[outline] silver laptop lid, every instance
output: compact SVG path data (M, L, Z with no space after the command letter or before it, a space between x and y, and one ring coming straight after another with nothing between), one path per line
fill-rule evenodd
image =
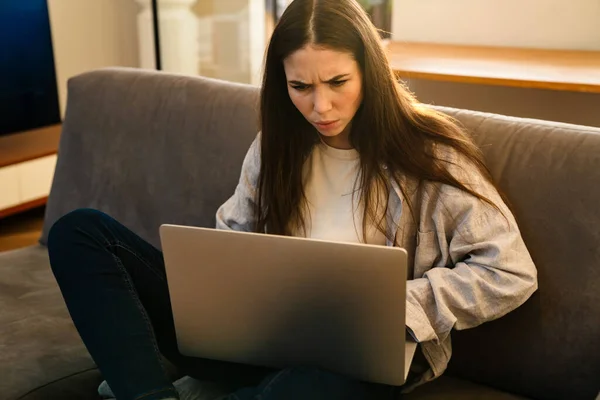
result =
M399 248L343 243L170 225L162 225L160 233L179 349L185 355L225 361L282 368L289 366L312 366L343 374L360 380L393 385L404 384L408 371L405 356L405 326L406 252Z

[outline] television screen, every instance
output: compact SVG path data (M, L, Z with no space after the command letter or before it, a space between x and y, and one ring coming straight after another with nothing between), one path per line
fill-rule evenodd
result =
M46 0L0 0L0 134L5 134L32 129L60 122L60 113L48 9Z

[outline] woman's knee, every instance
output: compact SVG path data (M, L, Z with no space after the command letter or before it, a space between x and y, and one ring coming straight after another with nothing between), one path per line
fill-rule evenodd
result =
M52 226L48 235L47 245L51 263L53 270L61 264L60 259L64 257L69 257L69 253L71 253L75 244L91 237L91 233L109 217L105 214L95 209L81 208L70 212L61 217Z
M59 218L52 226L49 232L48 239L48 248L52 248L68 240L74 233L78 232L81 228L89 225L102 218L104 214L98 210L87 208L82 208L71 211Z

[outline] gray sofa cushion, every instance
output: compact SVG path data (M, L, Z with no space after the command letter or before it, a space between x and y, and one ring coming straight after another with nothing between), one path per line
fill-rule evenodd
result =
M48 400L52 399L63 400L100 400L96 389L102 380L100 372L96 369L92 370L86 370L48 383L32 390L23 396L18 397L18 400Z
M453 334L454 350L449 373L536 398L555 399L593 399L600 390L600 247L600 129L442 108L445 112L458 118L474 135L485 156L494 177L511 202L525 241L538 268L540 289L525 305L503 318L475 329Z
M83 379L85 383L98 384L100 380L99 373L95 372L95 366L79 337L72 323L50 268L46 248L41 245L0 254L0 399L15 399L53 382L64 382L67 376L73 391L82 390L82 394L89 391L89 385L79 385L79 381Z
M416 389L412 392L403 396L402 400L502 400L524 400L528 398L520 396L494 389L488 386L481 385L468 381L448 376L442 376L436 380Z

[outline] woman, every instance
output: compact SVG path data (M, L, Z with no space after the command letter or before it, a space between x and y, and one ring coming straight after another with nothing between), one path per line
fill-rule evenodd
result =
M415 360L415 385L441 375L451 358L450 330L469 328L503 315L522 304L537 288L535 269L512 214L499 195L474 143L451 119L418 103L395 79L376 31L356 0L295 0L286 10L272 36L267 54L261 97L261 132L246 155L236 193L217 211L217 228L405 247L410 254L411 277L407 289L407 330L420 343L421 360ZM172 385L160 357L164 357L197 379L226 383L227 399L307 399L392 399L394 388L360 382L322 371L289 368L283 371L184 357L178 353L161 253L110 217L94 210L77 210L58 220L49 234L49 250L52 267L76 326L89 351L118 399L150 399L201 398L207 386Z

